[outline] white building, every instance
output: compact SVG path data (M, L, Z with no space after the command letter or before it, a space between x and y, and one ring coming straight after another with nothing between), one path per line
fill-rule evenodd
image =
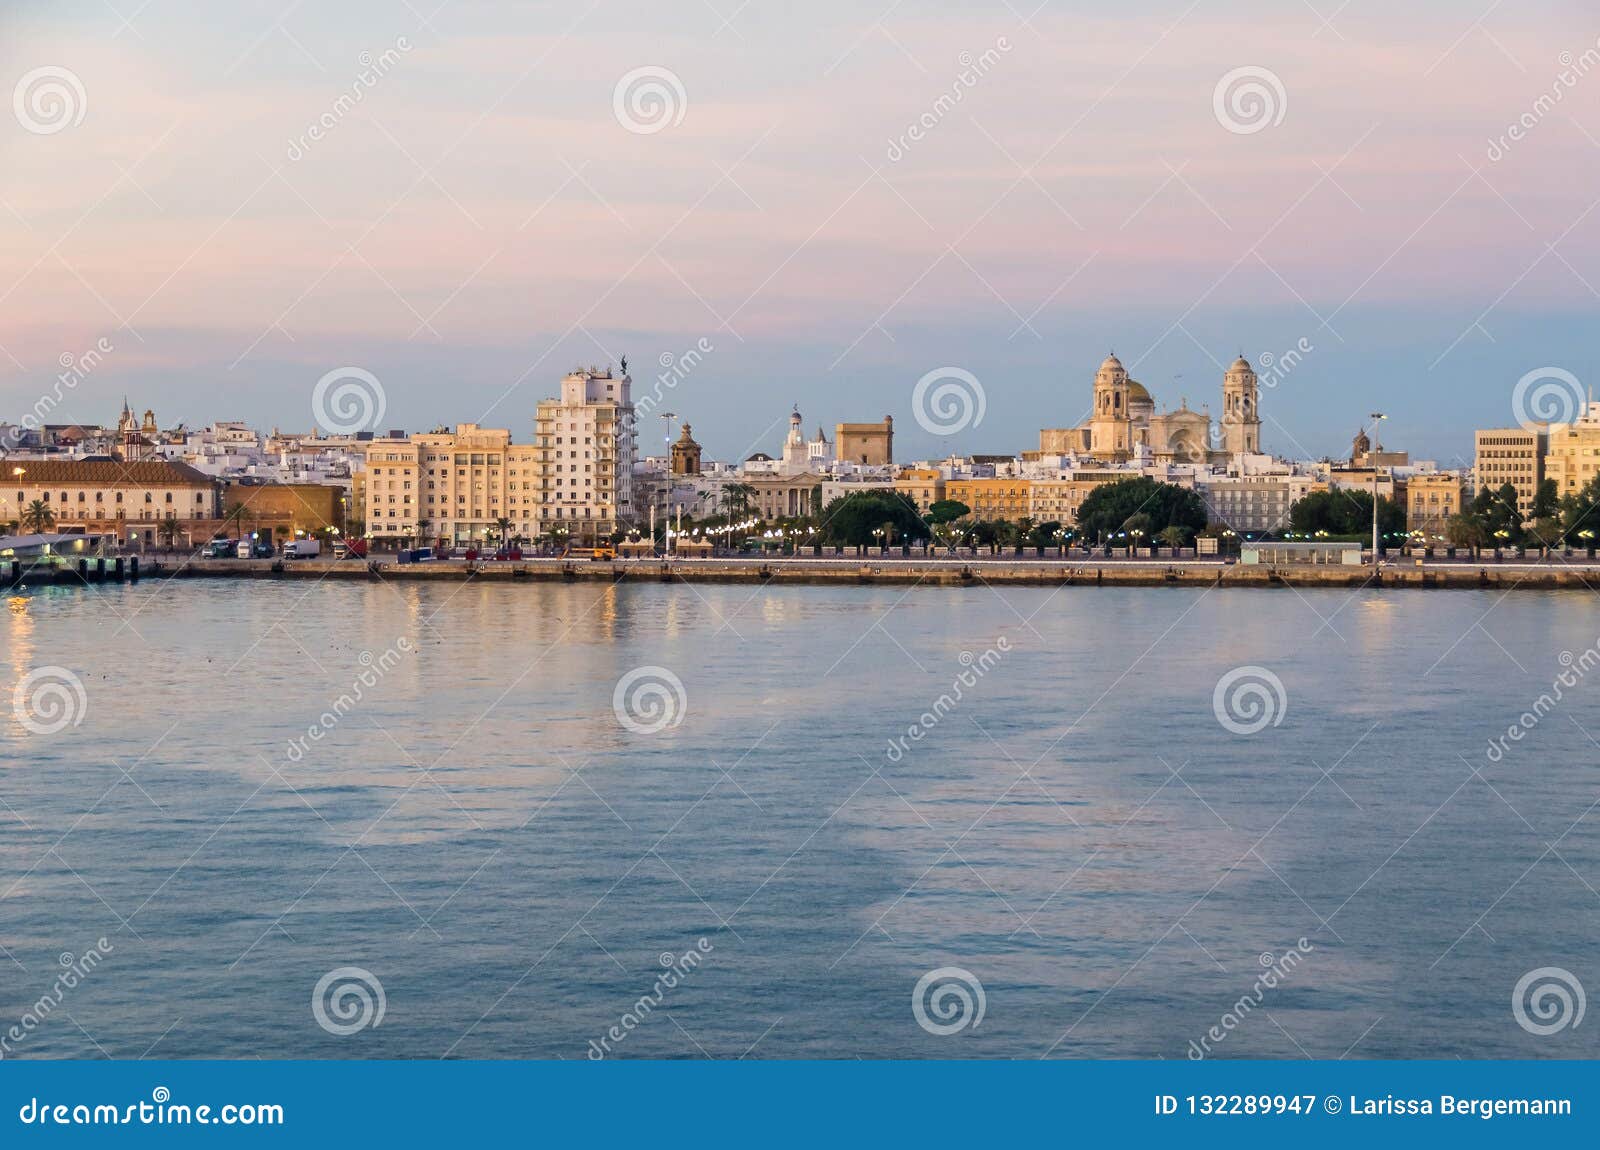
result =
M537 531L563 530L571 539L602 539L617 531L641 527L634 504L633 487L636 448L630 376L592 367L573 371L562 379L560 394L537 403L534 442L538 483L536 502Z

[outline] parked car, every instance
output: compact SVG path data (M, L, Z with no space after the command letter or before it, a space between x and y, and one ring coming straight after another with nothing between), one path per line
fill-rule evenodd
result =
M497 561L520 561L523 557L523 553L519 547L513 547L508 549L504 548L497 550L492 558Z
M226 538L212 540L208 546L205 553L209 558L232 558L236 556L238 544L236 540Z

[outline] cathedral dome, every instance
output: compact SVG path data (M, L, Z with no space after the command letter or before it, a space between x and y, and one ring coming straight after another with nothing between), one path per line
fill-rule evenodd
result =
M1102 372L1114 371L1119 373L1124 371L1123 363L1113 354L1109 354L1100 366L1099 371Z
M1229 369L1230 372L1248 372L1253 373L1253 369L1249 361L1241 355L1232 364Z
M1147 389L1136 380L1128 379L1127 384L1129 404L1140 402L1153 404L1153 400Z

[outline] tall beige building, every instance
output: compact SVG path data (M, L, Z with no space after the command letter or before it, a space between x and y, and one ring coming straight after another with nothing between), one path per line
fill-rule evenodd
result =
M592 367L575 371L562 378L560 396L542 400L537 404L533 463L535 532L561 531L574 541L594 541L638 525L633 506L633 465L636 453L630 376Z
M1590 403L1576 421L1570 424L1557 423L1549 425L1544 463L1544 478L1555 479L1559 496L1575 495L1600 472L1600 403Z
M1514 484L1518 495L1518 510L1525 517L1529 514L1537 487L1543 479L1547 439L1545 431L1516 428L1481 429L1474 432L1476 491L1497 490L1506 483Z

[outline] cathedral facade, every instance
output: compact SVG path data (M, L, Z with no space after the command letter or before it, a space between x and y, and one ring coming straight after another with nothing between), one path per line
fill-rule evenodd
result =
M1110 462L1130 461L1146 451L1158 462L1185 463L1222 463L1238 453L1257 453L1260 449L1259 389L1257 374L1242 355L1227 369L1223 381L1223 415L1215 430L1209 412L1190 410L1185 399L1177 409L1159 413L1147 388L1130 377L1116 355L1108 355L1095 374L1091 418L1074 428L1041 430L1040 454L1084 456Z

